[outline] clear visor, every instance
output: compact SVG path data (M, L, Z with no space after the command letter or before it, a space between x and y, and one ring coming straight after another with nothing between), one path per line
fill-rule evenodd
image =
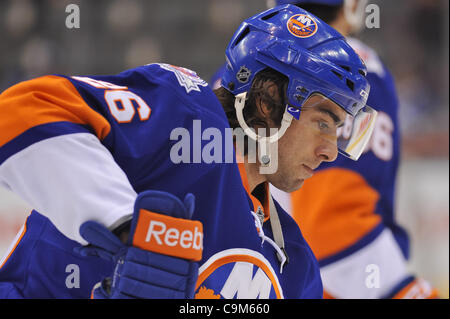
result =
M377 112L372 108L368 106L364 106L355 116L350 115L334 102L318 94L313 94L305 103L301 110L291 107L287 111L292 114L296 109L300 114L301 119L301 113L307 112L305 119L302 123L305 124L323 139L337 146L339 153L354 160L358 160L369 141L374 128Z
M337 145L340 153L356 161L360 157L371 137L375 124L377 113L374 109L368 106L364 106L354 117L348 114L343 126L338 128L337 133Z

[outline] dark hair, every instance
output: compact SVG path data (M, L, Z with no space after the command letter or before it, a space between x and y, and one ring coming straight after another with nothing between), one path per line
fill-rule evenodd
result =
M305 4L297 4L297 6L311 13L316 16L322 20L326 23L329 24L334 21L337 17L339 12L343 6L343 4L337 5L336 6L324 5L307 3Z
M252 128L259 127L263 127L269 129L269 125L257 109L256 101L259 97L263 103L265 102L270 112L270 118L279 128L281 125L281 121L285 110L286 100L286 91L288 82L288 78L282 74L270 68L266 68L255 75L251 88L247 97L246 103L243 114L247 125ZM224 88L221 87L213 91L221 103L229 122L231 128L236 129L234 128L240 127L236 114L234 103L235 103L235 99L234 95ZM269 94L267 89L269 84L273 84L276 85L280 99L277 100Z

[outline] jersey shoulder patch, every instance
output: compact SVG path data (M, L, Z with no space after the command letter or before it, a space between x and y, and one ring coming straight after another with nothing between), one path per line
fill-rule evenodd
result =
M199 77L196 72L186 68L163 63L158 63L159 67L162 69L172 72L175 76L180 86L186 90L186 93L190 93L191 91L195 91L200 92L202 87L208 86L208 83Z

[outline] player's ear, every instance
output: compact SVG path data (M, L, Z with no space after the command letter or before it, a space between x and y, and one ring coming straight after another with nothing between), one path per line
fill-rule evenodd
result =
M256 108L260 116L259 117L267 120L268 119L270 118L271 109L270 108L267 102L266 102L262 99L261 95L258 95L255 100Z
M274 112L273 107L273 103L270 103L268 96L272 101L279 99L278 87L275 83L269 80L264 83L262 87L262 91L256 96L255 103L256 109L259 114L259 118L263 119L268 125L268 127L276 127L272 117Z

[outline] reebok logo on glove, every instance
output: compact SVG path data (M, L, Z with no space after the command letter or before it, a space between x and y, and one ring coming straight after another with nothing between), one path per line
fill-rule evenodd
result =
M198 261L202 259L203 239L203 227L202 222L168 216L151 212L141 208L132 243L135 247L162 254L190 260Z

